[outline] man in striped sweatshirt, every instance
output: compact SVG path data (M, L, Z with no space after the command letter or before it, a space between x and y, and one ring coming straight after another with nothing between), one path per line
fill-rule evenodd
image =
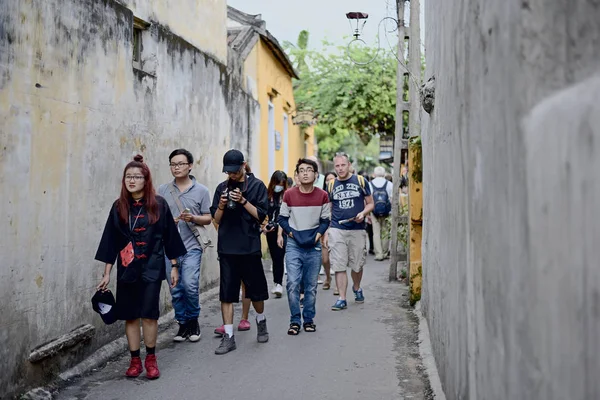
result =
M283 234L287 236L286 253L287 283L286 287L291 316L288 335L297 335L300 331L301 317L304 322L303 327L306 332L316 332L316 326L314 322L318 275L321 265L321 247L320 238L325 233L329 226L331 214L328 194L323 190L313 185L318 176L318 164L311 159L300 159L296 166L296 171L300 185L286 191L283 198L278 221L280 227L278 241L279 246L283 248L284 242ZM304 308L301 315L300 302L300 288L304 287Z

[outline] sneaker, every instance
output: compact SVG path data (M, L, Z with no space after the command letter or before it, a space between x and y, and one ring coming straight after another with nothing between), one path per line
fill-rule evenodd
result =
M160 377L160 372L157 365L156 355L155 354L151 354L146 356L145 361L146 377L149 379L156 379Z
M345 300L338 299L331 309L334 311L339 311L347 308L347 301Z
M184 323L186 324L179 323L179 329L177 333L173 339L176 342L182 342L186 340L189 336L189 323Z
M214 330L214 334L222 337L223 335L224 337L225 333L224 325L221 325L221 326L217 328Z
M242 319L238 325L238 331L247 331L251 329L251 325L249 321L244 319Z
M221 340L219 347L215 350L215 354L220 355L226 354L231 351L235 350L237 347L235 341L235 335L231 336L224 334Z
M355 291L353 288L353 290L355 297L355 302L361 304L365 301L362 288L359 288L359 289Z
M191 342L196 342L200 340L201 336L201 331L200 329L198 320L194 320L189 323L189 329L188 331L189 335L188 337Z
M282 297L283 289L281 284L276 284L272 291L273 294L275 294L276 298L280 298Z
M269 338L268 330L267 329L266 318L259 322L258 320L256 321L257 325L257 341L260 343L264 343L268 342Z
M132 357L130 363L130 365L125 374L128 377L138 377L143 371L142 362L140 357Z

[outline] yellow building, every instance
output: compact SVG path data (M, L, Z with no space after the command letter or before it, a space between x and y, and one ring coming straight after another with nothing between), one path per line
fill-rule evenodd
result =
M251 139L250 165L254 173L267 184L273 171L282 170L292 177L295 164L299 158L316 154L317 147L313 126L295 125L293 119L297 113L293 92L292 79L298 76L292 64L279 43L266 29L266 22L258 15L250 15L228 6L228 43L232 51L240 57L243 62L241 67L244 87L260 104L260 134Z

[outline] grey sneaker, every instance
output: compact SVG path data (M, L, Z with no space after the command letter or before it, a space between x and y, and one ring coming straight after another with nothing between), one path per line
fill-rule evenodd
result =
M215 350L215 354L220 355L227 354L227 353L236 349L235 336L236 335L230 336L226 334L222 337L219 347Z
M264 320L260 321L256 320L257 326L257 341L260 343L264 343L268 342L269 338L268 329L267 331L266 317Z

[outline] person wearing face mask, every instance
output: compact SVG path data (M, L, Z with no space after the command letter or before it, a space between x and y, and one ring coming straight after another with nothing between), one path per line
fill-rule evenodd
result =
M287 189L287 175L282 171L279 170L274 172L270 180L267 191L269 204L267 213L268 223L262 228L262 232L266 235L268 245L273 265L273 272L274 286L271 292L278 298L282 297L283 289L282 284L284 272L284 260L285 252L284 248L279 247L277 243L278 231L278 226L277 222L284 193Z

